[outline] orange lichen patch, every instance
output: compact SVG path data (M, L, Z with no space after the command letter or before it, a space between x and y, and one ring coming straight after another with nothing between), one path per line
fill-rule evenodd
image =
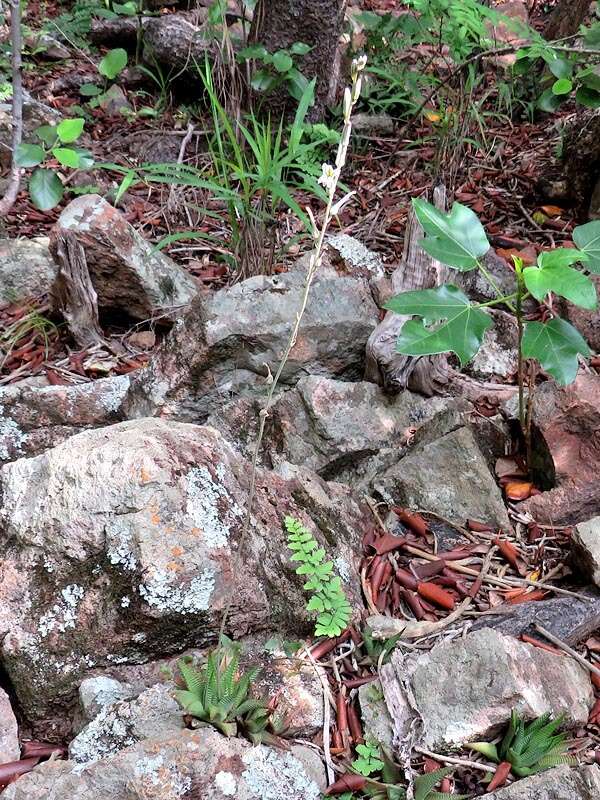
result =
M166 566L169 571L177 572L182 570L182 566L176 562L174 561L169 561Z
M151 474L142 466L140 469L140 479L142 483L146 483L150 481L151 479Z
M156 525L160 525L161 520L159 516L156 512L152 512L150 517L152 524Z
M178 546L173 546L171 549L171 553L174 557L178 557L183 555L184 551L183 547L176 545Z

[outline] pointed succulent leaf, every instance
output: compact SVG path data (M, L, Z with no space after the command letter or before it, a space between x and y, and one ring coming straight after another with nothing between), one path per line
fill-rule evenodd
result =
M488 742L475 742L468 745L469 748L484 755L489 759L499 763L500 760L497 748L495 744Z
M454 770L450 767L438 769L433 771L416 777L414 783L414 794L415 800L426 800L436 785Z
M579 366L578 361L578 354L588 358L591 354L589 347L579 332L569 323L559 318L554 318L549 323L533 322L526 323L522 344L522 350L524 358L534 358L539 361L543 369L551 375L560 385L568 385L575 380Z
M488 252L490 245L483 227L476 214L467 207L455 202L449 214L439 210L423 199L415 199L413 204L417 218L426 233L426 238L419 243L427 253L442 263L460 270L465 271L476 268L479 260Z

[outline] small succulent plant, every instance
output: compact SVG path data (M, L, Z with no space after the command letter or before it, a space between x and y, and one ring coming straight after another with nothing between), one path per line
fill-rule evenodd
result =
M270 724L271 710L263 700L253 698L249 696L250 687L260 671L256 668L240 675L239 668L239 649L230 643L226 645L222 644L209 653L204 663L198 668L186 660L179 661L179 670L186 688L176 691L175 695L184 712L193 717L197 725L214 727L228 737L242 733L255 743L272 741L275 737L267 730Z
M577 764L575 759L566 755L566 733L555 733L565 719L562 715L553 720L547 713L530 722L526 722L513 710L508 728L502 741L499 746L485 742L477 742L469 746L500 764L509 764L514 775L518 777L525 777L560 764Z

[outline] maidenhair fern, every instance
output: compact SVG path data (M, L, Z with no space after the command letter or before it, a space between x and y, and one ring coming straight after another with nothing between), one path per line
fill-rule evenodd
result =
M315 636L339 636L348 626L351 615L351 609L341 585L341 579L333 574L333 562L325 560L325 550L321 548L309 530L298 520L292 517L286 517L284 524L288 534L288 546L292 552L291 560L300 564L296 569L297 574L307 576L308 580L304 585L304 589L313 593L306 609L317 614L315 630Z

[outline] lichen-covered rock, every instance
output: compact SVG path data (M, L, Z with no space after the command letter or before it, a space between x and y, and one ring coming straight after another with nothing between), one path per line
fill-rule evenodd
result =
M369 740L377 741L390 753L392 749L393 739L393 726L391 717L385 702L380 680L376 680L360 687L358 691L359 695L359 702L365 738Z
M481 796L479 800L596 800L600 795L600 767L594 765L583 765L573 768L566 766L560 766L517 781L508 786L491 793L487 793Z
M24 457L34 456L86 429L110 425L123 419L122 408L130 383L129 375L122 375L71 386L54 385L41 387L16 385L0 388L0 464Z
M184 318L178 321L145 370L133 378L128 404L128 415L133 417L159 414L186 421L204 422L210 414L220 410L225 402L240 395L264 397L267 378L276 372L299 308L304 290L305 273L299 268L287 273L271 277L253 277L206 297L198 295ZM317 274L311 288L310 300L301 323L298 337L281 377L281 389L293 384L307 374L357 381L363 374L366 342L378 319L378 310L366 280L325 271Z
M526 719L533 719L547 712L555 716L564 714L566 726L575 727L587 721L594 695L588 672L572 659L540 649L486 628L458 639L442 641L429 652L405 656L397 649L392 655L390 663L382 668L381 677L387 704L394 722L394 744L398 743L405 736L416 714L422 723L420 740L424 747L437 751L449 751L470 741L485 740L498 733L509 720L513 709Z
M51 233L50 250L55 256L57 251L57 238L63 233L74 232L83 248L90 276L100 308L124 310L134 319L147 319L157 312L168 311L188 304L197 293L197 285L192 277L167 256L157 251L128 223L123 214L98 195L88 194L75 198L62 212Z
M168 738L147 739L86 766L72 761L53 761L42 764L10 786L3 792L3 800L118 800L180 800L196 798L221 800L318 800L325 785L324 771L319 756L307 747L293 746L289 752L272 749L261 745L255 746L240 738L226 738L210 727L193 731L182 730Z
M234 638L263 630L308 631L302 578L295 574L282 528L284 515L293 514L308 524L336 563L346 565L342 578L351 602L358 605L360 590L355 569L362 536L371 523L368 509L344 486L324 483L313 474L309 491L300 480L259 472L256 499L249 532L237 558L251 471L248 462L237 455L214 429L155 419L141 419L79 434L39 456L5 465L0 472L4 503L0 531L3 555L0 571L2 657L25 713L34 720L66 711L82 678L117 664L136 664L216 641L223 611L231 599L228 631Z
M374 481L374 488L385 500L394 504L432 511L458 524L464 524L467 518L480 519L506 529L510 529L510 523L501 493L491 473L472 428L462 427L418 448L388 468L386 472Z
M93 721L104 708L120 701L130 699L133 695L132 687L112 678L105 676L97 676L84 679L79 687L79 704L83 719L86 723Z
M0 765L6 763L20 759L20 752L17 722L11 706L10 699L4 690L0 687Z
M0 306L19 302L49 292L54 282L58 268L49 251L49 240L45 237L38 237L30 239L0 239Z
M146 20L144 24L144 59L150 64L159 63L183 70L188 70L192 73L197 75L197 69L196 64L203 64L210 47L210 38L206 36L206 30L196 25L182 14L169 14L152 17Z
M182 712L173 695L173 687L159 684L146 690L133 700L124 700L103 707L98 714L69 744L69 758L79 763L91 763L111 755L142 740L153 738L168 738L184 728Z
M600 515L590 520L578 524L575 528L571 541L573 559L578 568L584 576L591 579L596 585L600 587Z

